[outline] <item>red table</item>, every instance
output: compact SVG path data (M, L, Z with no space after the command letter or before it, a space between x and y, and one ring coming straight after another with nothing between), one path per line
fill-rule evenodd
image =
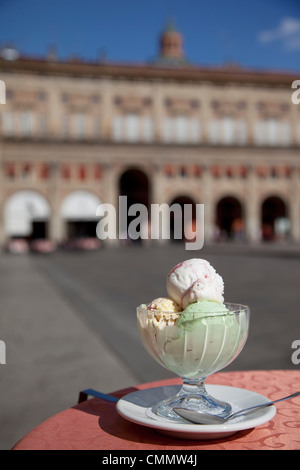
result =
M251 430L241 431L234 435L224 439L200 441L171 438L158 433L153 429L132 423L120 417L116 410L116 404L105 401L98 398L91 398L48 419L35 428L14 445L14 450L132 450L198 450L202 449L217 450L256 450L261 449L300 450L300 396L293 399L276 404L277 412L272 420ZM283 397L300 389L300 371L293 370L222 372L214 374L206 382L211 384L226 385L248 389L266 396L271 400ZM121 397L130 392L137 390L164 385L172 385L180 383L179 379L168 380L144 384L114 392L114 396Z

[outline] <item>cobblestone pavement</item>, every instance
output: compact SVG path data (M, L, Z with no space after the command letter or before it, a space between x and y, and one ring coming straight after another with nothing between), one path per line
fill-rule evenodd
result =
M249 338L243 351L227 370L256 369L300 369L300 365L292 364L292 342L300 338L299 301L300 251L298 247L280 247L208 246L199 252L185 251L183 245L175 244L164 247L143 247L136 245L124 248L104 248L98 252L82 253L58 252L50 256L28 255L24 256L0 255L0 339L6 343L6 365L0 365L0 449L8 449L27 432L46 418L76 403L79 390L90 387L107 392L139 383L171 377L171 373L159 366L146 352L141 344L136 326L135 308L138 304L166 294L165 277L170 268L181 260L196 256L207 258L225 280L225 300L247 304L252 308Z

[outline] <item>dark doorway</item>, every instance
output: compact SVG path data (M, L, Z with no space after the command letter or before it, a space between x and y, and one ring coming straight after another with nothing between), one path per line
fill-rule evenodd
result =
M67 226L67 238L73 240L71 239L86 238L84 237L92 238L96 237L96 230L97 222L95 221L86 221L79 220L75 221L68 221Z
M46 239L47 237L47 222L45 221L33 221L32 224L32 231L30 237L30 239L34 240L41 239Z
M262 236L263 240L268 241L276 239L276 224L281 220L286 219L287 215L286 206L283 200L277 196L273 196L267 198L262 205Z
M223 239L242 239L244 234L242 207L242 206L239 200L234 197L224 197L218 202L216 210L216 223L220 233L219 236Z
M127 196L127 208L134 204L143 204L149 211L149 183L147 175L142 171L136 168L132 168L124 172L120 178L119 185L119 192L120 196ZM127 233L128 231L128 227L130 223L135 217L131 215L131 217L126 214L127 224ZM125 214L121 214L121 216L125 217ZM138 239L134 241L140 241L140 237Z
M178 204L181 209L181 227L180 232L182 233L182 237L179 239L175 238L176 233L175 232L175 226L174 211L170 212L170 232L171 240L177 242L185 241L185 234L192 231L194 233L197 231L195 226L196 220L196 204L193 199L188 196L183 195L177 197L171 202L170 207L174 204ZM184 205L190 205L191 209L191 219L188 223L188 226L185 226L184 215ZM188 241L193 241L190 237Z

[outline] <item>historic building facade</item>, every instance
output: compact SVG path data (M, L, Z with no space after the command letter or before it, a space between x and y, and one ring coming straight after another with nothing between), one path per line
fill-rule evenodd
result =
M80 235L95 236L96 208L102 203L112 203L117 209L119 195L127 195L129 204L140 202L150 207L150 203L203 203L205 211L204 230L207 241L220 237L241 237L251 241L288 237L295 242L300 242L300 107L291 103L292 83L298 77L287 73L247 70L233 64L222 67L208 68L191 65L184 57L181 34L169 27L162 35L159 55L156 61L146 64L114 64L107 62L90 63L78 60L60 61L52 54L43 59L24 57L7 48L3 49L0 58L0 78L6 85L6 102L0 105L0 244L13 237L49 238L58 242Z

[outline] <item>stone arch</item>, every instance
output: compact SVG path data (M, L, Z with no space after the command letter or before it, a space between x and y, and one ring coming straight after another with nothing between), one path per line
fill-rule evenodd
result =
M7 199L4 205L4 232L6 237L11 238L24 238L28 240L48 238L48 226L51 214L51 207L46 197L36 190L28 189L13 192Z
M119 195L123 196L127 196L128 206L137 203L144 204L148 209L150 197L150 185L149 178L145 171L139 168L135 167L130 167L125 170L120 174L119 179Z
M62 219L63 219L66 225L66 238L68 239L87 238L85 237L96 238L96 229L98 218L96 214L97 207L101 204L101 201L97 195L90 191L85 189L83 190L75 190L70 192L62 201L60 210Z
M290 229L290 223L288 213L288 206L286 202L282 196L276 194L267 196L262 200L261 205L261 223L262 239L266 241L270 241L278 239L286 238L288 236Z
M227 195L219 199L216 205L216 210L215 215L216 223L219 233L219 238L224 239L240 240L244 239L244 212L242 203L238 197L234 195Z

